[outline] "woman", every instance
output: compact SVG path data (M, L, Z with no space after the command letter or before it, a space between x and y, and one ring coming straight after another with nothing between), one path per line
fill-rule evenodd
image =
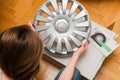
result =
M22 25L20 26L14 27L10 29L4 31L0 33L0 67L2 71L2 72L1 76L2 80L33 80L34 78L38 72L40 67L40 58L42 55L43 45L42 41L33 30L31 30L30 26L26 25Z
M1 71L0 76L0 80L34 80L40 68L40 60L42 56L43 45L42 40L34 31L33 25L33 21L30 21L28 24L30 25L23 25L11 28L4 31L0 33L0 65ZM80 79L80 73L78 69L75 69L75 67L80 56L86 51L88 44L86 41L76 52L75 51L70 62L67 66L67 67L62 69L59 73L55 79L56 80L75 80L75 79L78 80Z

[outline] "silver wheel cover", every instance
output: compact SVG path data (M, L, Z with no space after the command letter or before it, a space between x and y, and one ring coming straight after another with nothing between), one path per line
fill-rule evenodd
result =
M45 48L47 48L51 53L62 54L69 54L69 53L74 51L78 49L78 47L88 39L90 34L91 29L90 25L90 21L89 16L85 8L78 2L74 0L49 0L43 4L40 8L35 16L34 21L35 28L37 32L39 32L43 39ZM71 4L71 7L69 8L68 4ZM78 13L77 11L78 9Z

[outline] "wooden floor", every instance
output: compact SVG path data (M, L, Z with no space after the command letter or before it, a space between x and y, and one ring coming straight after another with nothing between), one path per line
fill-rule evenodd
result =
M28 21L34 18L34 16L39 7L47 0L0 0L0 31L1 31L13 26L23 24L27 24ZM96 22L106 27L107 27L110 25L114 26L113 27L109 27L112 30L119 34L120 34L120 5L120 1L118 0L79 0L80 4L81 2L87 10L90 15L91 19ZM96 76L94 80L120 80L120 47L118 47L104 62L102 66ZM39 80L53 80L57 73L58 73L59 69L59 68L56 67L48 62L44 60L42 62L42 66L41 71L38 78L42 78ZM119 44L120 42L120 35L119 35L117 39L116 40Z

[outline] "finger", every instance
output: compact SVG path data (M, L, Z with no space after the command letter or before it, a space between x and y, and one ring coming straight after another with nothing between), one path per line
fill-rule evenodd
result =
M88 47L88 45L86 45L85 48L86 50Z
M88 47L88 43L87 42L83 44L83 48L87 48Z
M88 41L86 41L85 44L88 44Z
M31 24L33 21L34 20L30 20Z
M32 20L31 20L27 23L30 25L32 25L34 21Z

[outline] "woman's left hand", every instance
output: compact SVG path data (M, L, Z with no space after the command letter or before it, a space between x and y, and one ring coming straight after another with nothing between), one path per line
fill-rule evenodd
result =
M28 24L33 31L35 31L34 22L35 21L31 20L28 22Z

